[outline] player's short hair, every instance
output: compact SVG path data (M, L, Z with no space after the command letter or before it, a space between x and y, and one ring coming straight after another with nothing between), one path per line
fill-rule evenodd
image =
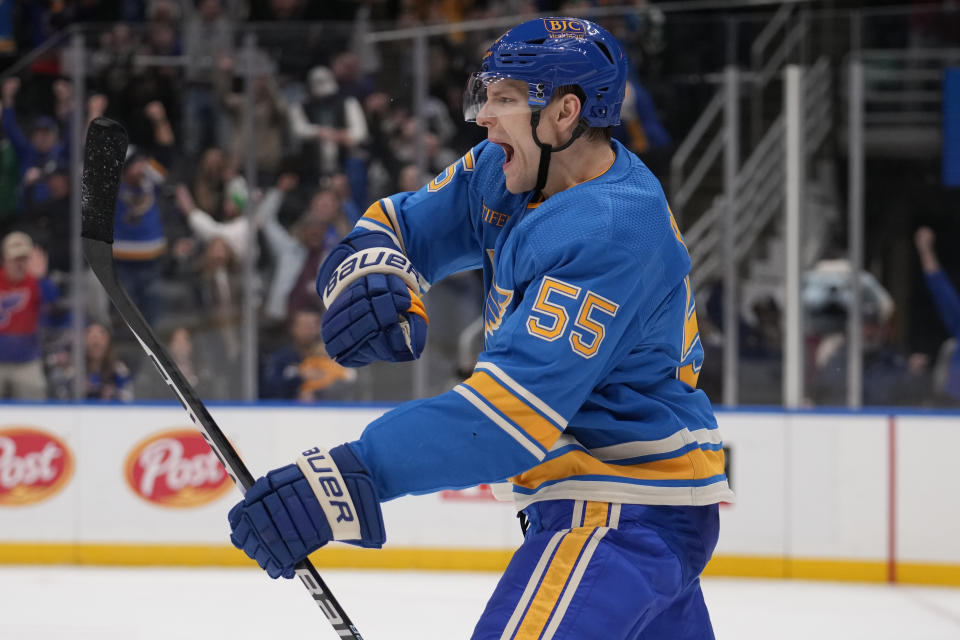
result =
M610 142L612 139L612 127L588 127L584 132L581 137L585 140L593 142L595 141ZM576 96L579 100L582 108L586 101L586 95L579 85L561 85L555 90L553 95L551 101L557 100L565 95L572 94Z

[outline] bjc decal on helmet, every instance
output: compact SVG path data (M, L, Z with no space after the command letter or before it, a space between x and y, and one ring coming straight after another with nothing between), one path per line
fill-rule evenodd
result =
M197 430L190 429L177 429L154 434L138 443L128 456L125 465L125 479L134 492L143 499L158 505L177 508L195 507L212 502L230 490L232 483L213 452Z
M64 442L56 436L36 428L28 427L11 427L0 430L0 507L30 505L55 496L69 481L74 471L74 457Z
M565 19L547 18L543 19L546 30L552 34L565 34L581 36L585 34L586 29L584 24L579 21Z

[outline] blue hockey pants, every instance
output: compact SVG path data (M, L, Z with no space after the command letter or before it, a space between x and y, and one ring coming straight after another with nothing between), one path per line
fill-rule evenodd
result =
M472 640L714 640L714 635L698 580L716 545L719 529L718 506L650 506L576 500L555 500L535 503L524 510L530 524L523 543L512 558L475 629Z

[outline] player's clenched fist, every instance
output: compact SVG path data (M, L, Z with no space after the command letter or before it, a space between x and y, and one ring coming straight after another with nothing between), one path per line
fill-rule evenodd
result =
M428 323L426 311L418 293L420 289L419 276L411 263L384 234L372 233L346 240L333 249L320 268L317 281L317 289L327 309L323 318L322 335L328 353L342 366L358 367L377 361L408 361L418 358L424 348Z
M293 578L295 564L333 539L369 548L379 548L386 541L379 501L369 473L347 445L340 445L328 451L316 448L304 452L297 462L274 470L257 480L242 500L231 509L228 516L232 543L253 559L273 578Z

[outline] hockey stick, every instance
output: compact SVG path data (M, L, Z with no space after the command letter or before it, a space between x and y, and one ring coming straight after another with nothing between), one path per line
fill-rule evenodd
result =
M120 179L128 144L126 131L118 122L105 118L96 118L90 125L87 133L82 180L82 240L84 256L122 318L182 405L241 493L245 493L254 483L254 478L195 392L154 334L149 325L118 281L114 269L112 250L115 208ZM363 639L308 558L295 565L296 573L339 636L359 640Z

